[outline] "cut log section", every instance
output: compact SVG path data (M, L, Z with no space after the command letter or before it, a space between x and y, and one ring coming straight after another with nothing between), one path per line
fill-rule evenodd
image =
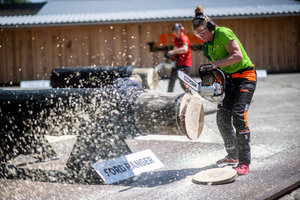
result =
M181 128L185 129L187 137L192 140L194 140L198 139L203 129L204 123L204 110L202 102L197 98L195 97L191 97L189 103L186 105L186 109L184 109L183 116L184 116L182 120L183 120L182 124L184 124L184 127Z
M193 182L198 184L213 185L230 183L234 181L235 181L236 177L238 176L236 170L235 170L231 168L225 168L227 167L223 168L215 168L202 171L193 176L192 180Z
M138 75L142 80L142 84L143 88L152 90L156 88L158 84L159 79L158 74L155 70L154 68L135 68L132 73L132 75Z
M139 96L135 104L135 112L134 117L136 126L139 132L147 134L157 134L180 135L185 135L191 139L198 139L202 131L204 123L204 113L203 106L200 100L187 93L180 94L168 93L161 93L151 91L153 92L144 93Z

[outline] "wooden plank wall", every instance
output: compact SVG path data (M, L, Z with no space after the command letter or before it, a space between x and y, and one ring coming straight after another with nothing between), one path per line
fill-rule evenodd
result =
M13 28L0 30L0 83L17 83L23 80L48 79L52 69L57 66L114 66L133 65L137 67L153 67L162 61L164 55L164 51L156 52L150 52L148 42L154 42L156 47L160 47L160 35L164 34L168 36L166 45L171 45L171 38L170 34L173 23L169 22L162 23L148 23L101 25L34 28ZM215 20L217 25L231 27L244 46L248 54L258 69L265 69L269 72L300 72L300 41L300 16L293 17L279 17L221 20ZM192 51L192 57L193 67L191 72L195 75L200 64L208 62L200 50ZM186 33L193 37L191 29L191 22L187 21L182 21ZM193 42L198 44L199 42L192 38Z

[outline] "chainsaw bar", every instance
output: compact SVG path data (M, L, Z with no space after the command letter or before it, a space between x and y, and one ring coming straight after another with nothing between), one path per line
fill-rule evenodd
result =
M178 71L178 77L192 89L198 92L199 92L200 87L200 83L199 83L183 72L179 70Z

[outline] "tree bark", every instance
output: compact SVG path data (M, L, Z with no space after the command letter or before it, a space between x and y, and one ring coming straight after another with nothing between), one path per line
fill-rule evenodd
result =
M53 69L50 76L51 86L54 88L95 88L110 85L112 85L114 80L118 78L123 78L130 77L135 67L129 66L124 66L120 67L114 66L99 66L97 67L58 67Z
M136 78L140 81L144 89L155 89L158 83L158 75L156 71L152 68L135 68L131 66L125 66L121 67L113 66L99 66L97 67L58 67L53 69L50 76L51 86L54 88L97 88L105 86L112 85L115 80L119 78L127 78L131 76L137 76Z

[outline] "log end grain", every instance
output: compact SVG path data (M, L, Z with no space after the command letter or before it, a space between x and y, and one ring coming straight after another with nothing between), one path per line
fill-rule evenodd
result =
M204 110L202 102L199 98L195 97L188 93L181 94L169 93L148 92L141 94L135 104L135 115L134 113L135 124L139 132L147 134L155 134L178 135L186 135L190 139L194 140L198 139L202 131L204 123Z
M184 132L189 139L194 140L198 139L200 136L203 129L204 123L204 109L203 104L200 99L196 97L190 96L191 97L186 100L185 100L184 104L180 118L181 118L181 123L180 121L182 132ZM184 100L184 99L185 98L181 99Z
M236 180L237 174L236 170L235 170L231 168L214 168L210 169L204 170L198 173L192 178L192 182L199 184L214 185L229 183L230 183Z

